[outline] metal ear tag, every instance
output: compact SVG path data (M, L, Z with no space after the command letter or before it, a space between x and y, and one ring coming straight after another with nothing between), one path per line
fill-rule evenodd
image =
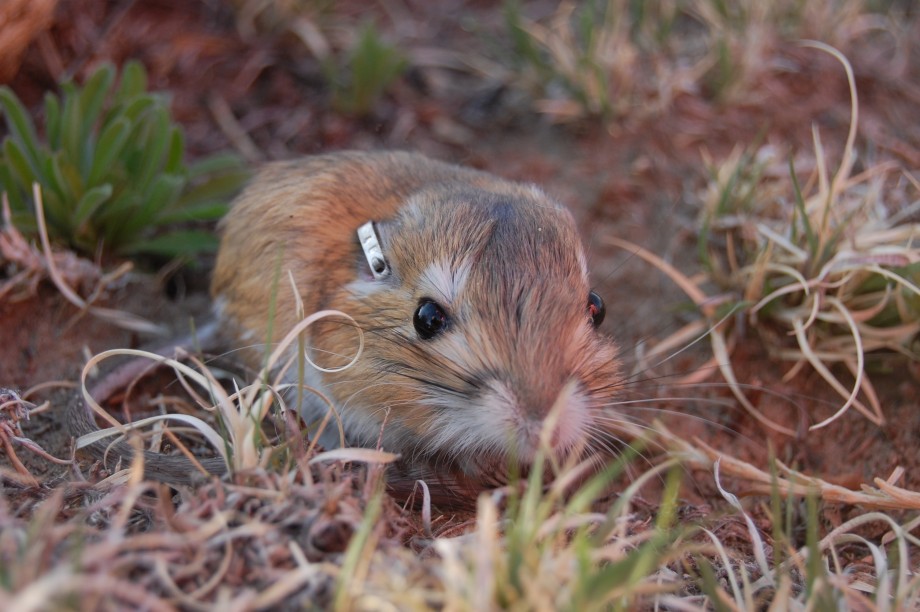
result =
M383 254L373 221L369 221L358 228L357 235L373 275L375 279L380 280L389 276L390 272L390 268Z

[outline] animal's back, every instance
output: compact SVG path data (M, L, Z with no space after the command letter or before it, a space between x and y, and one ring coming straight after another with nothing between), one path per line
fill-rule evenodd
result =
M267 310L268 302L291 305L293 301L287 278L279 278L280 272L290 270L308 313L332 306L324 303L332 288L345 286L351 279L356 229L368 220L391 218L410 195L424 188L439 184L473 185L492 190L507 190L515 188L514 184L485 173L436 161L418 154L403 152L360 152L348 151L267 164L250 183L221 223L222 243L217 259L211 288L220 318L239 326L250 341L265 341L268 317L279 318L277 328L283 330L297 322L286 318L287 306L272 313Z

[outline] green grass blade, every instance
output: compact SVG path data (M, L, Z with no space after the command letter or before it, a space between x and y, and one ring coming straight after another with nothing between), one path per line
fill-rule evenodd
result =
M14 214L28 211L28 207L21 194L25 192L23 188L13 177L13 173L11 167L4 157L0 154L0 194L6 193L9 200L11 212Z
M64 176L63 172L60 166L60 151L46 157L43 162L46 180L42 185L43 191L46 195L53 193L58 197L58 201L62 202L73 198L73 195ZM46 212L50 210L52 214L62 214L63 210L50 208L45 204ZM31 198L31 187L28 191Z
M550 79L552 71L538 48L529 32L524 27L520 4L519 0L509 0L503 3L503 16L506 30L510 33L512 45L515 52L514 56L520 65L529 65L536 71L539 78L544 82Z
M156 177L148 190L142 196L140 205L134 213L122 224L121 231L124 235L119 241L119 243L125 242L127 238L139 235L146 228L160 225L157 220L160 210L168 208L185 186L185 178L178 175L167 175L163 174Z
M139 119L149 111L153 107L159 103L159 97L153 94L146 94L133 97L125 106L120 114L134 123L138 123Z
M789 170L793 188L795 209L796 213L799 218L804 229L810 257L814 261L817 253L818 245L818 240L805 209L805 203L797 177L794 166L793 160L790 156L789 163ZM793 220L793 229L797 228Z
M226 212L228 208L228 204L224 203L213 203L209 202L204 204L189 206L177 206L172 210L157 216L156 223L159 226L177 223L196 221L213 221L221 218Z
M14 184L18 185L23 193L27 194L31 193L31 183L36 180L37 174L30 164L26 154L18 143L10 137L3 142L3 165L7 170L13 182L9 183L10 186ZM8 185L4 185L4 189L9 189Z
M61 110L59 98L51 92L46 92L44 99L45 129L46 139L51 149L54 150L60 148L61 138Z
M26 110L15 94L10 88L3 86L0 90L0 103L10 134L19 144L26 159L32 167L34 173L39 174L39 167L40 152L38 148L38 139L34 124Z
M109 239L117 236L117 230L123 225L124 221L132 216L140 208L142 199L140 194L135 190L115 187L111 201L105 207L98 211L94 218L94 223L98 224L100 232L107 240L106 244L110 244Z
M125 117L119 117L104 127L100 136L86 185L95 186L105 175L112 170L111 165L123 151L133 127L131 121Z
M177 231L150 239L137 241L125 245L119 252L127 255L142 254L152 254L170 257L191 256L205 252L215 252L219 244L219 240L214 232L206 231L188 230L186 231Z
M203 183L196 185L182 195L176 205L181 208L192 207L219 202L226 202L242 188L249 176L248 171L241 169L217 175Z
M123 67L118 90L115 96L116 103L121 104L127 104L132 100L146 92L148 83L146 72L142 63L134 60L125 63Z
M74 222L78 233L82 233L84 229L84 225L99 207L111 198L113 190L111 184L107 183L94 187L85 192L76 207L74 215Z
M147 189L158 172L162 171L166 153L170 138L168 112L164 106L159 105L152 109L152 113L146 125L146 135L149 139L144 147L142 160L135 178L137 187L143 191Z
M63 151L58 151L49 158L49 176L53 179L46 184L46 191L58 195L59 199L53 202L46 199L43 204L50 225L55 225L69 240L76 227L73 221L72 215L84 190L78 170L70 162ZM55 185L55 189L48 189L47 185Z
M84 84L79 94L80 108L80 140L82 144L82 155L74 160L78 165L81 174L84 178L88 178L92 167L95 150L94 132L115 76L115 68L107 62L93 72Z
M170 174L177 174L182 172L184 148L184 136L180 126L173 126L170 131L169 144L163 171Z
M382 510L382 504L383 492L377 491L370 499L364 511L364 516L357 530L352 537L344 556L335 589L333 608L339 610L350 609L351 586L350 581L363 555L367 554L366 548L372 539L372 535Z
M72 160L79 160L83 152L81 141L82 132L81 123L82 110L80 96L72 83L65 83L62 87L64 91L64 101L62 117L62 137L61 150Z
M187 170L188 178L192 180L212 174L230 171L243 171L244 167L239 157L232 153L225 153L221 154L215 154L192 163Z

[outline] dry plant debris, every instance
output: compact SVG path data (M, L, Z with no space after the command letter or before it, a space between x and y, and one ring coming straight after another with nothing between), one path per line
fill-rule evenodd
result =
M9 610L42 610L70 604L82 609L134 606L153 610L206 609L253 610L271 608L329 607L341 574L341 558L365 520L366 504L381 475L344 470L339 465L297 466L285 474L253 472L232 482L213 481L197 489L176 492L141 479L142 466L137 462L128 469L126 484L111 485L104 481L92 487L78 483L56 489L41 500L13 509L5 497L0 498L0 555L3 561L0 573L0 606ZM386 509L370 527L378 550L400 547L410 528L389 499L374 497Z
M40 187L35 182L33 192L41 251L27 241L12 223L6 193L2 194L3 227L0 231L0 261L9 267L11 276L0 284L0 298L11 292L20 299L33 295L37 289L38 283L47 278L51 280L63 297L80 310L77 317L86 312L123 328L154 335L164 333L163 328L131 313L94 305L115 282L124 277L132 268L131 262L125 262L111 272L103 274L99 266L77 256L70 251L56 252L52 249L46 228Z
M2 201L3 226L0 230L0 261L5 269L6 278L0 282L0 299L18 300L25 299L35 294L40 282L51 277L47 256L34 245L27 241L13 224L7 199L4 194ZM49 255L54 260L53 266L64 283L75 290L80 296L88 296L94 293L93 288L99 286L103 275L98 266L70 251L55 251Z
M90 359L84 367L81 378L81 391L85 404L112 427L81 436L75 443L78 449L112 436L123 435L129 431L169 421L180 422L192 428L203 437L223 461L227 470L234 472L266 467L274 452L288 450L289 440L266 440L261 427L270 414L279 415L282 422L295 412L287 404L286 399L299 399L291 388L314 393L329 405L329 411L306 452L312 454L320 433L334 419L344 446L344 433L335 406L319 392L304 385L284 382L287 373L298 361L297 354L306 354L302 351L291 351L291 346L302 341L302 334L314 323L328 317L344 318L353 321L349 315L327 309L304 317L274 348L262 369L249 384L240 388L234 380L235 393L228 393L221 385L216 374L197 358L191 358L197 370L176 359L141 350L117 349L104 352ZM195 416L171 411L126 424L116 421L93 397L87 384L88 376L102 360L119 355L149 360L172 368L185 389L202 409L214 415L219 425L215 427ZM333 450L320 455L313 460L322 460L330 458L385 464L395 461L397 456L391 453L366 449L350 449L346 452ZM360 357L364 344L362 332L354 358L341 369L349 367ZM161 431L154 431L154 439L161 439ZM302 313L302 304L298 304L298 311ZM198 387L197 393L190 383ZM299 378L303 380L302 369Z
M689 337L709 333L716 363L738 399L751 414L775 430L792 436L796 432L763 418L742 393L731 366L730 355L737 329L731 325L733 315L745 316L767 342L775 356L795 363L786 376L791 378L808 363L845 401L832 416L810 426L814 430L828 425L852 407L878 425L885 419L866 366L867 352L886 351L914 361L920 359L916 346L920 325L920 223L909 222L919 209L920 185L914 177L885 162L853 176L858 105L854 77L848 61L834 49L820 43L806 43L836 56L845 66L851 89L852 111L850 130L839 168L831 175L818 131L814 130L815 159L784 164L775 148L766 146L751 154L738 149L721 164L710 163L712 179L702 199L703 205L699 250L708 273L690 279L652 253L617 237L608 242L632 251L670 276L707 316L660 343L646 358L650 362ZM831 368L835 362L845 365L855 379L849 390ZM807 166L812 171L802 186L797 177ZM722 293L708 295L705 288L713 283Z

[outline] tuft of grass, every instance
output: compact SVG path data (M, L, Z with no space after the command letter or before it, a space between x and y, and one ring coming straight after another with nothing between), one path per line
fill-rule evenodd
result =
M232 0L239 30L247 37L262 35L277 36L285 34L301 43L318 62L322 77L329 89L329 99L331 106L336 112L361 118L371 115L380 101L409 67L408 55L398 44L388 41L372 16L357 22L353 19L337 18L332 0L289 0L266 2L262 0Z
M15 271L10 278L0 283L0 299L10 295L14 301L34 294L40 281L49 278L63 297L80 310L66 327L74 323L83 313L89 313L121 327L143 333L162 334L166 332L163 327L124 311L99 306L94 303L105 294L107 287L129 272L132 267L131 262L124 262L112 272L103 274L98 265L77 256L72 251L56 252L51 247L44 211L41 189L37 183L33 183L33 199L38 237L41 249L30 243L12 223L7 192L0 195L3 225L0 229L0 260L7 262L9 271Z
M767 515L772 527L771 539L767 540L736 496L724 489L719 481L719 463L715 467L716 483L723 497L743 520L752 551L753 563L733 559L727 547L712 530L704 530L717 554L697 557L694 571L700 591L706 595L715 609L760 609L768 605L785 609L867 609L890 610L912 609L920 598L920 583L915 572L902 562L920 542L910 531L917 526L917 519L902 524L882 512L868 512L837 527L822 538L819 533L821 523L819 486L813 486L802 493L805 503L786 495L785 487L780 487L778 472L774 467ZM868 524L885 524L889 529L881 538L873 540L858 534ZM843 560L842 548L852 559L857 550L868 555L872 563L850 562L849 568ZM727 574L728 589L719 586L715 578L717 573Z
M547 97L537 103L537 109L560 120L591 116L606 120L622 112L630 101L639 50L631 34L633 8L628 8L623 0L584 3L562 2L546 24L524 18L518 1L508 0L504 6L506 28L510 34L514 57L519 69L527 72L526 78Z
M409 65L406 56L395 46L384 39L372 21L366 21L361 25L351 46L335 55L331 54L323 59L323 71L327 82L331 88L332 104L335 109L346 114L358 116L367 116L373 111L380 98L405 71Z
M711 180L703 196L699 254L706 274L691 280L650 253L622 239L610 238L608 242L629 249L661 269L679 284L706 316L688 331L709 334L718 367L745 409L771 428L793 436L793 431L764 419L742 393L733 374L729 353L737 338L732 315L745 316L776 358L794 362L787 376L794 376L803 366L810 366L845 400L833 416L811 425L811 430L824 427L852 407L878 425L884 420L867 363L873 353L916 362L920 357L916 342L920 331L920 224L909 221L920 207L910 194L920 192L920 186L910 174L898 174L892 164L879 164L854 175L858 104L852 68L842 54L820 42L804 43L836 56L846 68L852 96L851 126L838 169L831 174L818 131L814 129L814 159L785 162L773 147L764 146L753 152L738 150L718 165L709 160ZM833 370L834 365L842 365L853 378L849 388ZM721 293L709 296L704 288L715 284ZM798 179L806 167L807 180Z
M567 466L546 486L538 469L524 482L479 496L476 515L466 523L420 528L381 491L381 472L353 470L307 457L272 471L254 470L228 481L208 480L199 489L174 491L143 481L139 454L123 479L110 478L87 489L45 491L40 506L14 507L7 497L0 497L0 599L10 609L40 609L68 601L83 608L98 598L159 609L212 607L218 603L244 609L306 603L343 609L758 609L819 609L828 602L851 609L913 609L920 598L920 580L910 561L920 547L916 532L920 519L895 519L880 511L869 511L822 534L820 504L834 486L796 474L777 462L768 474L655 426L656 436L671 446L670 454L613 496L609 489L635 457L623 456L602 472L583 480L585 465ZM678 457L681 464L712 472L727 507L690 524L680 517ZM663 491L653 519L638 509L648 505L638 493L658 481ZM764 496L765 507L747 495L744 505L722 480L763 485L746 492ZM769 535L762 532L757 512L773 525ZM884 526L880 536L865 536L866 526ZM740 521L741 530L720 528ZM849 492L869 499L871 492Z
M908 193L920 191L907 174L898 182L894 165L880 164L854 175L854 145L858 106L852 71L843 55L820 43L808 43L838 57L845 66L851 85L853 114L850 134L838 169L831 175L819 133L814 129L814 159L801 181L805 160L784 162L774 148L763 147L753 153L738 151L718 166L711 164L713 177L704 197L701 254L710 279L723 290L740 299L741 309L767 342L773 355L795 363L790 374L809 363L846 401L834 416L811 427L823 427L852 406L878 424L884 419L867 369L867 356L874 351L895 354L910 360L920 360L915 340L920 332L920 224L907 222L917 207ZM831 364L843 364L855 381L848 389L831 370Z
M286 441L268 440L263 431L263 423L272 411L283 418L294 410L285 403L285 394L295 386L315 393L331 407L324 421L320 424L309 450L313 449L321 432L333 418L337 421L340 439L344 439L341 422L332 403L317 391L301 384L283 383L287 372L300 358L302 351L291 351L292 346L309 326L326 317L349 317L338 311L320 311L305 318L287 334L267 358L265 365L253 382L239 389L234 380L234 393L227 392L218 380L218 376L197 359L190 357L197 370L179 360L141 350L117 349L102 352L88 361L81 376L81 388L85 402L112 427L79 437L75 443L78 449L113 436L124 436L129 432L171 421L180 423L201 436L218 454L230 474L266 467L270 462L279 463L273 456L276 452L288 450ZM126 356L147 359L172 368L180 381L199 406L213 414L217 421L217 428L193 415L171 412L123 424L114 419L90 394L87 384L87 377L101 361L116 356ZM364 449L337 449L318 455L314 460L350 460L373 463L390 463L397 458L394 454ZM359 335L359 345L354 359L344 367L349 367L360 355L363 348L363 336ZM157 442L161 439L162 430L154 430L148 437ZM204 397L194 390L192 384L203 392Z
M484 495L479 498L476 537L471 550L453 549L450 556L465 555L469 570L465 577L467 583L448 585L455 595L469 595L474 608L551 609L602 610L612 605L627 608L653 600L655 596L672 590L677 586L658 572L684 553L679 542L688 534L675 526L678 474L670 462L646 473L639 483L670 469L657 520L651 528L630 533L630 502L639 486L630 489L602 512L593 506L634 457L625 455L577 489L569 498L560 484L566 482L566 475L578 471L578 467L568 470L546 492L541 485L543 474L538 461L521 494L512 487L505 513L500 513L499 498ZM450 551L451 545L444 541L442 553Z
M200 490L183 492L178 510L168 494L144 482L141 453L129 468L98 484L93 505L66 524L83 524L88 513L109 522L103 530L88 529L79 545L58 547L65 557L39 553L69 532L67 528L52 530L53 538L26 540L20 548L0 547L3 560L27 559L1 580L0 595L15 603L34 597L46 603L62 597L93 597L111 583L122 600L205 606L221 599L258 606L308 600L320 585L325 600L338 609L601 609L750 609L765 605L810 608L828 603L857 606L868 601L882 609L915 605L920 597L920 579L904 560L912 557L920 543L912 533L919 519L900 522L879 511L870 511L822 535L818 500L896 510L920 508L918 494L895 486L903 471L856 492L793 471L775 459L769 473L657 424L644 431L638 425L625 429L640 440L600 471L594 457L574 458L559 467L537 459L526 479L479 496L475 518L465 525L432 528L430 501L422 512L424 526L415 529L382 491L384 452L367 449L343 449L276 460L283 447L265 442L259 428L250 427L266 414L263 397L283 403L284 387L268 387L262 375L258 382L230 396L242 409L251 393L256 403L246 414L223 416L225 434L214 446L224 448L233 479L207 481ZM679 485L685 467L712 472L727 508L693 523L680 519ZM721 483L723 475L743 484L746 494L769 497L770 540L761 532L749 509ZM612 491L642 450L642 440L668 451L614 495ZM188 547L190 541L215 569L206 589L187 565L202 562ZM751 552L738 557L738 531L719 529L740 516ZM649 506L639 494L658 484L662 490L652 519L637 508ZM6 515L0 499L0 534L28 528ZM858 535L870 523L889 527L880 540ZM308 317L283 340L291 346L312 319ZM855 547L867 551L872 566L851 558ZM368 464L366 471L344 470L335 462ZM810 498L800 519L798 497ZM183 379L195 382L194 373L178 368ZM154 492L161 498L157 504L141 503ZM252 584L265 585L253 601ZM279 365L292 368L298 355ZM282 347L266 363L270 369ZM127 578L138 587L126 591ZM150 527L134 531L137 521Z
M711 96L722 102L747 102L765 73L776 70L777 60L789 42L806 38L820 40L837 47L846 48L860 35L868 15L885 8L874 6L865 0L778 0L771 2L748 0L729 2L722 0L690 0L684 4L685 14L701 26L707 55L702 63L708 67L701 76L701 83Z
M755 0L676 0L661 2L640 2L625 0L562 1L550 15L537 20L525 17L521 1L507 0L504 4L505 27L511 48L511 82L540 96L534 108L557 121L592 119L607 122L626 116L633 118L661 113L680 95L704 96L726 104L758 103L762 97L762 83L798 62L790 53L795 41L808 37L847 50L855 49L871 30L888 32L896 39L901 36L896 9L890 3L865 0L778 0L772 3Z
M217 219L225 212L227 202L247 176L235 155L217 155L186 165L182 128L171 120L168 95L147 91L147 74L139 62L127 62L118 76L112 64L102 64L80 86L70 81L62 83L60 96L48 91L44 103L44 138L40 137L37 128L14 92L6 87L0 88L0 110L9 131L0 150L0 184L8 195L15 225L28 234L37 231L35 212L30 197L33 182L41 185L49 234L54 241L87 254L130 255L146 253L172 257L216 249L216 239L211 232L169 229L173 226Z

